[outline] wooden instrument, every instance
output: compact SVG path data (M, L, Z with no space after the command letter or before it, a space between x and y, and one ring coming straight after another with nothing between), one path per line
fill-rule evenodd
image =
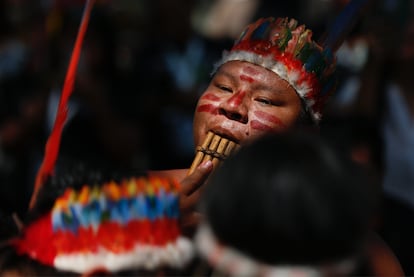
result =
M208 160L212 160L214 168L216 167L224 160L235 150L240 146L232 141L228 139L222 137L210 131L201 146L197 146L196 155L190 168L188 175L194 172L195 169L203 162Z

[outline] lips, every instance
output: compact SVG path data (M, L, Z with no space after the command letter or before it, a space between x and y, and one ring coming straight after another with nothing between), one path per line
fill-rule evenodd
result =
M236 137L231 134L226 133L215 130L210 130L215 134L221 136L219 137L225 138L238 144L239 144L239 140L235 138Z
M223 122L220 125L212 127L209 131L211 131L216 134L220 136L236 143L236 144L240 144L240 140L241 141L245 138L245 134L239 130L237 130L241 128L236 128L233 123Z

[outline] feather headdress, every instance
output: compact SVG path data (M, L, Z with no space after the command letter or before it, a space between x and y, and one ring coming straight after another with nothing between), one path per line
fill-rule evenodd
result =
M336 61L334 56L330 48L323 48L312 39L312 31L306 28L305 25L299 25L295 19L269 17L260 19L246 27L234 44L230 51L225 51L222 58L216 65L216 69L224 63L235 60L249 62L266 68L272 71L288 82L296 91L304 101L307 110L310 114L315 122L319 121L321 117L321 110L326 99L330 93L334 90L336 82L334 76Z

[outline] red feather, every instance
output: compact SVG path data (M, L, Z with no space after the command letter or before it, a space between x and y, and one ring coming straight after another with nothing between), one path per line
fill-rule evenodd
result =
M53 128L46 143L44 158L42 163L37 173L34 188L28 209L32 209L36 201L38 192L48 176L52 174L58 155L63 128L66 122L68 111L68 102L69 98L72 93L78 64L83 41L89 21L91 11L95 0L87 0L80 27L77 36L65 80Z

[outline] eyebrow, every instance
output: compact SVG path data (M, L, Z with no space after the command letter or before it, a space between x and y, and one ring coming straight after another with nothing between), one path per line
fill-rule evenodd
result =
M274 86L266 85L268 84L258 83L260 84L256 84L252 87L256 90L270 91L279 93L284 92L284 91L277 89L276 90Z
M232 82L236 82L237 80L237 78L232 74L227 71L223 70L222 70L218 72L217 72L216 76L218 75L220 75L218 76L223 75L228 78L231 79Z
M256 81L253 86L254 90L259 90L272 92L277 93L288 93L287 88L292 86L286 81L285 79L286 84L287 85L282 88L279 87L283 87L278 85L279 89L274 86L268 85L256 80ZM216 75L223 75L228 78L233 82L238 82L238 77L235 76L229 72L225 70L220 70L222 71L218 71ZM293 88L296 93L296 90L292 87L292 90Z

